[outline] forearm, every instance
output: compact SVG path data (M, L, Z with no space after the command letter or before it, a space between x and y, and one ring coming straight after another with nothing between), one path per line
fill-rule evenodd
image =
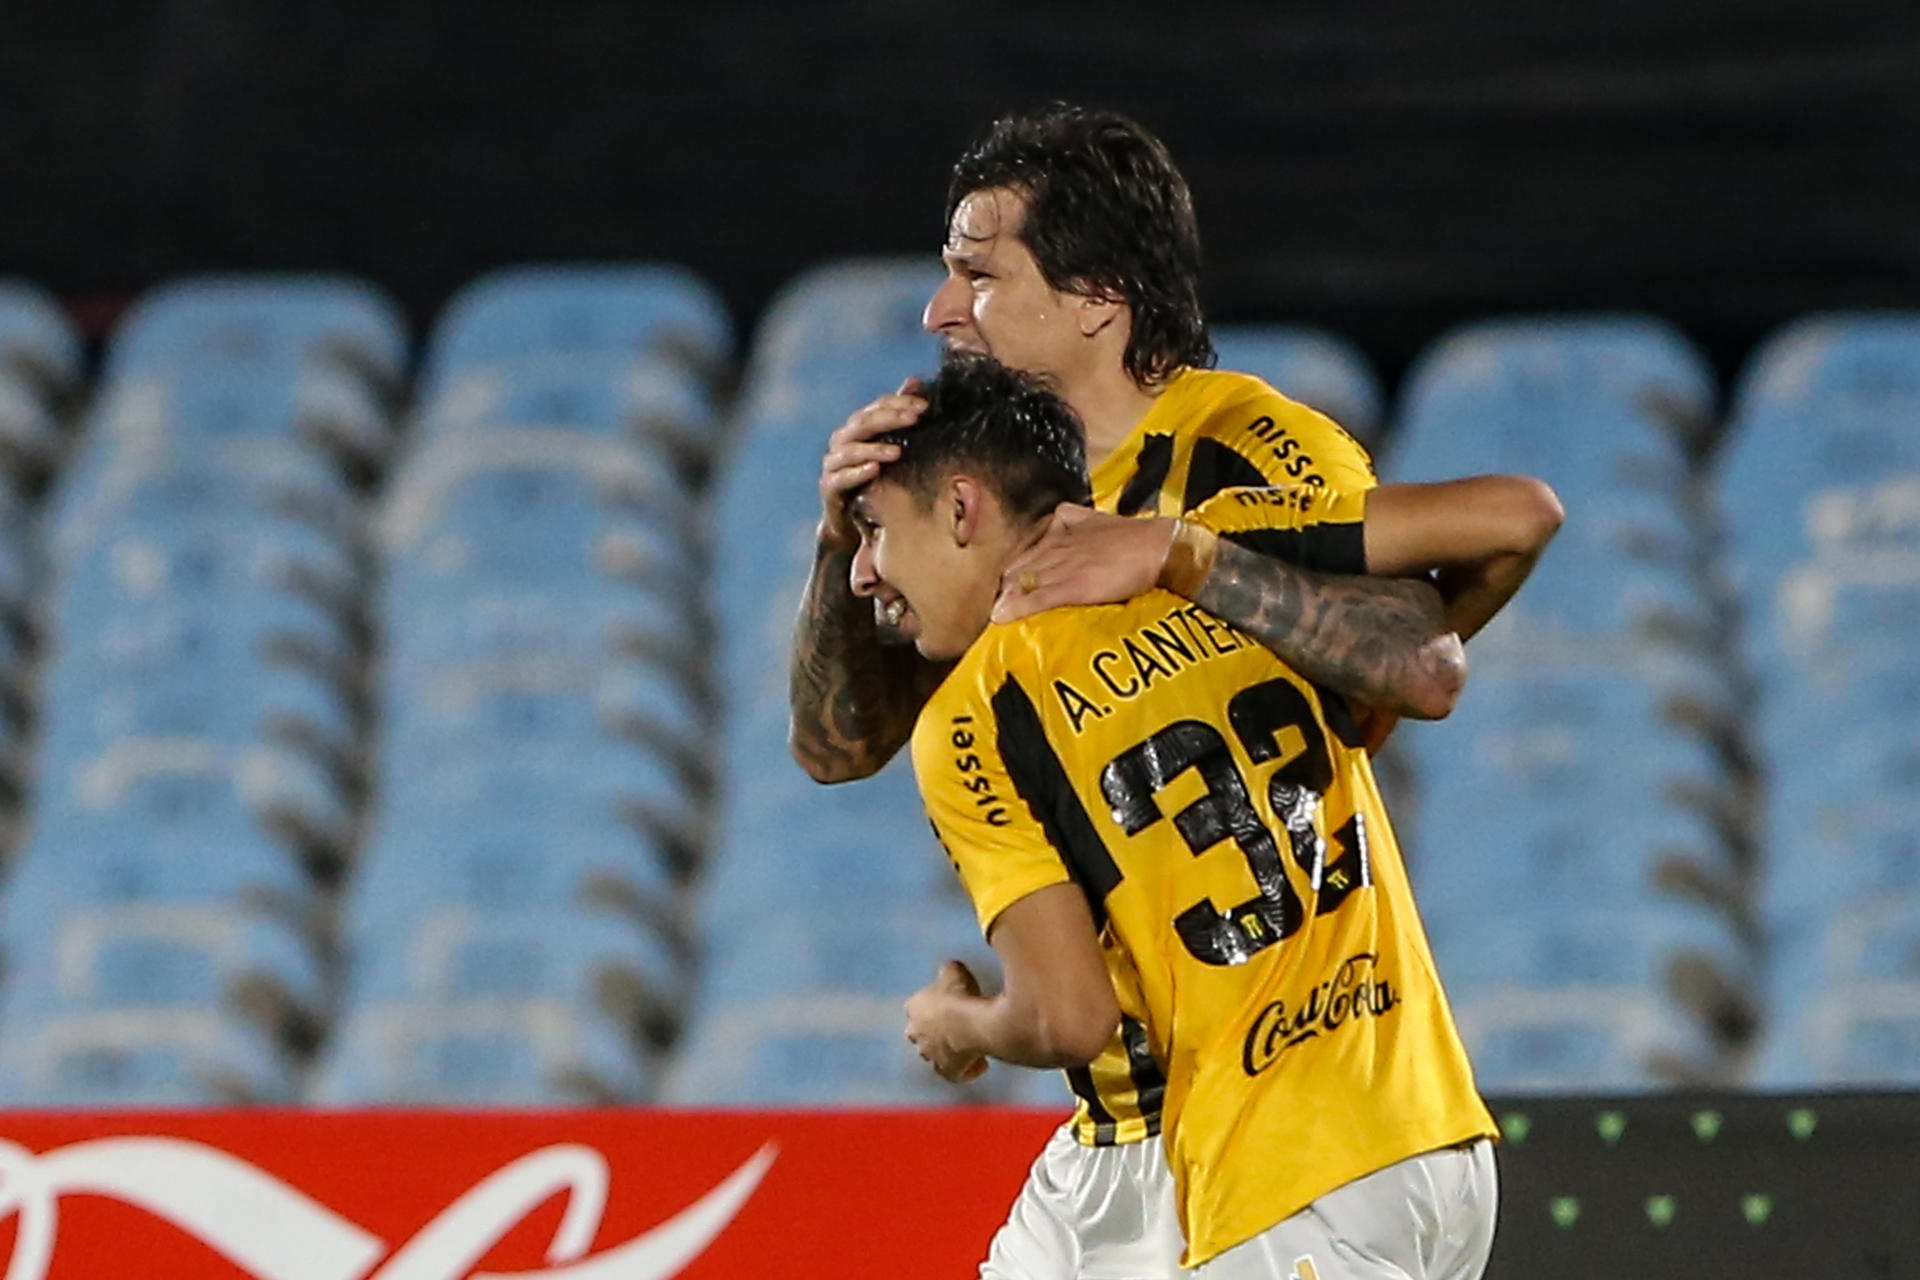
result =
M934 1015L940 1019L946 1041L956 1053L984 1056L1014 1065L1047 1069L1068 1069L1086 1065L1098 1051L1088 1054L1068 1036L1055 1034L1037 1004L1022 1002L1004 992L991 997L944 994Z
M797 622L789 672L790 750L801 767L818 782L829 783L865 778L879 771L910 737L915 719L934 685L933 668L908 645L884 646L874 622L871 603L854 595L848 583L853 553L824 542L819 546Z
M1447 619L1463 643L1472 638L1509 602L1530 573L1538 556L1514 554L1495 557L1479 565L1447 568L1439 571L1436 584L1445 603Z
M1318 574L1255 553L1219 538L1201 554L1169 557L1170 586L1209 612L1249 634L1302 675L1357 702L1398 715L1434 720L1449 713L1465 681L1465 657L1436 589L1421 581Z

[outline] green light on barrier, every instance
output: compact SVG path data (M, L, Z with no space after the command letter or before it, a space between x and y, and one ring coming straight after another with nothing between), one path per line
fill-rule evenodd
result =
M1657 1228L1664 1228L1672 1222L1676 1212L1676 1203L1674 1197L1667 1195L1655 1195L1647 1199L1645 1209L1650 1222Z
M1517 1145L1525 1141L1531 1127L1530 1117L1524 1113L1510 1113L1500 1121L1502 1135L1510 1144Z
M1751 1193L1741 1197L1740 1206L1742 1214L1749 1224L1756 1227L1764 1224L1772 1214L1773 1202L1770 1196L1762 1193Z
M1579 1219L1581 1208L1578 1198L1569 1196L1558 1196L1550 1201L1550 1213L1556 1225L1562 1229L1571 1229Z
M1697 1138L1703 1143L1710 1143L1723 1128L1723 1118L1721 1113L1711 1109L1694 1112L1691 1118L1691 1126Z
M1810 1139L1817 1125L1817 1113L1811 1108L1796 1108L1787 1113L1787 1126L1790 1132L1797 1140L1806 1141Z
M1617 1143L1623 1135L1627 1126L1627 1118L1623 1112L1612 1110L1600 1112L1596 1118L1596 1130L1604 1141L1610 1145Z

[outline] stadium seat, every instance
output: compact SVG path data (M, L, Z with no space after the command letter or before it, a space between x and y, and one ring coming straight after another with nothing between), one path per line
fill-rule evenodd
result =
M1218 359L1216 368L1257 375L1287 396L1327 415L1363 443L1377 440L1383 423L1384 394L1364 356L1344 339L1323 330L1293 326L1215 325L1211 333Z
M577 819L556 821L533 816L476 827L453 823L378 824L359 857L345 903L346 935L364 944L431 910L456 908L494 915L523 907L542 910L564 908L624 914L637 923L667 929L676 921L682 888L675 876L670 852L632 832Z
M715 290L691 271L664 263L561 266L524 266L496 270L462 287L435 322L422 375L423 400L433 398L452 375L499 360L542 354L601 354L678 357L700 370L716 369L732 355L732 324Z
M216 1012L169 1009L82 1013L51 1019L29 1031L0 1037L0 1105L19 1107L119 1108L228 1106L243 1103L290 1104L296 1090L287 1063L267 1042L239 1023Z
M408 358L408 335L399 311L389 299L367 283L345 276L194 276L173 281L143 294L117 325L105 366L109 380L137 377L152 371L211 365L245 365L295 371L310 362L341 362L396 384Z
M945 276L944 267L930 255L897 258L857 258L830 262L810 269L783 286L764 311L755 332L746 383L771 386L804 374L809 367L838 362L853 354L904 340L931 351L922 329L922 317L927 304Z
M745 1107L798 1106L950 1105L964 1095L934 1075L903 1037L899 993L881 997L824 993L804 998L788 997L756 1007L730 1007L691 1032L662 1089L660 1100L668 1105Z
M1575 994L1552 990L1511 991L1452 1003L1456 1019L1474 1066L1476 1086L1490 1093L1566 1092L1632 1093L1669 1087L1673 1082L1656 1071L1662 1054L1699 1037L1677 1024L1652 993L1630 990Z
M665 357L591 352L584 355L534 355L477 366L449 380L418 416L417 429L430 435L458 435L503 429L571 432L623 441L643 448L664 449L683 457L700 458L711 452L717 437L716 410L710 393L696 374Z
M55 460L64 444L64 436L54 410L26 379L0 366L0 461L13 476L36 477L44 474Z
M133 902L74 908L63 913L20 918L6 937L7 972L2 1017L8 1035L21 1034L49 1018L90 1011L168 1009L192 1012L215 1008L272 1034L290 1014L315 1015L325 1004L326 988L315 948L285 918L234 903L201 905Z
M361 932L351 959L350 1000L355 1004L408 998L457 1002L466 1000L597 999L637 1033L647 1020L677 1008L686 996L687 974L683 958L661 934L611 913L565 904L541 907L526 903L503 913L427 902L413 919L391 918L394 928Z
M138 378L123 377L109 385L89 416L88 430L96 434L95 447L112 448L154 437L174 437L193 442L229 442L266 438L298 441L356 463L381 460L393 444L384 407L370 387L349 374L321 369L288 372L275 366L233 365L187 366L176 371L156 370Z
M100 547L131 529L221 524L231 520L257 525L273 519L314 530L347 553L356 549L361 535L359 514L350 491L335 468L298 444L285 448L259 441L248 446L221 446L187 456L187 449L170 445L154 450L128 450L116 460L66 471L45 512L51 558L56 565L78 564Z
M310 1101L320 1105L513 1106L528 1107L624 1104L647 1100L653 1081L651 1065L595 1006L559 1000L522 1001L406 1002L364 1005L350 1010L318 1066Z
M55 388L65 388L79 382L83 361L82 346L75 328L51 295L38 285L16 278L0 278L0 370L12 370Z
M1742 589L1761 588L1805 553L1811 540L1810 519L1831 520L1835 489L1849 490L1885 512L1888 504L1865 497L1886 484L1920 474L1920 434L1911 429L1920 406L1920 312L1819 314L1795 321L1776 333L1749 359L1735 393L1733 412L1713 477L1728 530L1726 542L1728 573ZM1889 514L1898 517L1897 495Z

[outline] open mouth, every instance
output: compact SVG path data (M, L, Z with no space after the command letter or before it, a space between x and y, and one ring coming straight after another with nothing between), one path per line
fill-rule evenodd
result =
M891 628L898 628L907 611L907 604L903 598L896 598L883 605L881 611L881 618L884 624Z

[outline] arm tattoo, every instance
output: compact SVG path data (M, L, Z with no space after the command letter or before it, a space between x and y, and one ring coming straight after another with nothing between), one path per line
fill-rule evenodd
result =
M1365 705L1418 718L1445 716L1465 679L1465 664L1460 642L1451 632L1438 591L1422 581L1320 574L1265 557L1223 539L1218 544L1212 569L1193 597L1195 603L1252 636L1306 678Z
M910 737L918 713L950 666L923 660L910 645L882 645L874 622L871 603L854 595L848 584L853 553L822 546L818 552L798 619L789 670L790 748L797 762L818 781L828 783L864 778L878 772Z

